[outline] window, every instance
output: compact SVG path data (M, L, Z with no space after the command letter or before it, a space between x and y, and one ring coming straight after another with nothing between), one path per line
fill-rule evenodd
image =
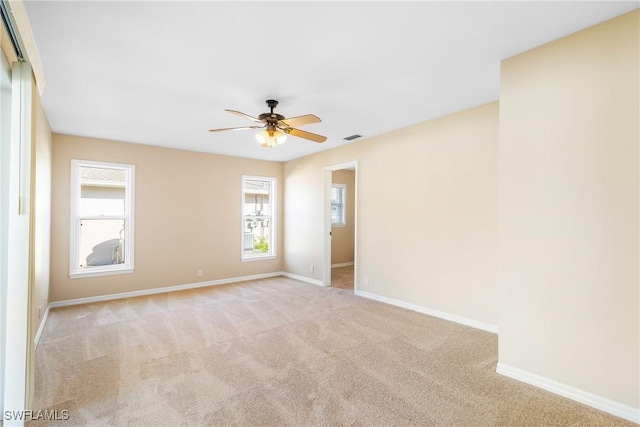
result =
M346 184L332 184L331 193L331 222L332 226L346 226Z
M242 176L242 243L241 260L255 260L275 257L275 214L276 192L276 178Z
M133 214L135 166L129 165L77 160L71 160L71 196L70 277L74 278L129 273L133 272L133 254L134 218Z

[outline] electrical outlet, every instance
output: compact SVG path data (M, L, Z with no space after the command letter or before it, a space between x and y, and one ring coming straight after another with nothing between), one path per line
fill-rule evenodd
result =
M369 284L369 280L368 277L364 277L363 284L366 288Z
M202 278L203 276L203 272L202 270L198 270L197 272L197 276L198 278Z
M310 267L310 272L313 273L314 273L315 269L313 265L311 266Z
M41 319L41 315L42 307L40 306L39 305L38 310L39 319Z

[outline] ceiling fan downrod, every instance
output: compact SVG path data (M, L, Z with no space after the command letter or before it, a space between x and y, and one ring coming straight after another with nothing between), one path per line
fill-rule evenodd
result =
M261 114L258 117L258 119L264 121L267 125L271 123L275 125L279 121L286 119L284 116L274 112L275 107L279 104L277 100L267 100L266 102L269 108L270 108L270 112Z
M267 104L271 111L271 114L273 114L273 110L277 107L278 103L278 101L276 100L266 100L266 104Z

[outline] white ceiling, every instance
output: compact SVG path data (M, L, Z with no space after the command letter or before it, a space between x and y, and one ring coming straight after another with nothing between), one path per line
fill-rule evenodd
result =
M639 1L539 2L234 2L144 2L26 1L26 7L41 57L46 84L42 101L54 132L268 160L285 161L349 143L342 138L356 133L369 137L498 99L500 60L637 8ZM329 137L323 145L290 136L284 144L272 149L260 148L251 130L209 134L208 129L253 124L223 110L228 107L255 116L267 110L264 100L271 98L281 101L276 111L288 117L312 113L324 121L300 128Z

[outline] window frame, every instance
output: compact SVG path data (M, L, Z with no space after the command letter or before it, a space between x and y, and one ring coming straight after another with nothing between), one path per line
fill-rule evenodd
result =
M241 198L240 213L240 258L242 262L258 261L263 260L272 260L277 258L277 223L277 178L273 177L269 177L248 175L242 175L241 180L241 189L240 194ZM253 254L247 255L244 250L245 228L245 216L244 212L245 198L245 180L261 180L270 182L270 232L269 251L263 254Z
M340 188L342 193L343 198L342 203L334 203L332 199L330 200L332 208L335 205L342 205L342 221L336 222L331 221L331 227L347 227L347 191L346 184L340 183L332 183L331 188L332 192L334 188Z
M123 274L134 273L134 228L135 218L134 214L135 192L135 165L75 159L71 159L70 190L70 244L69 275L71 279ZM80 174L81 167L89 167L126 170L128 178L125 182L124 219L125 226L124 241L124 264L95 266L88 269L79 266L78 261L80 246L80 222L84 219L116 219L108 216L92 217L80 216L81 179Z

